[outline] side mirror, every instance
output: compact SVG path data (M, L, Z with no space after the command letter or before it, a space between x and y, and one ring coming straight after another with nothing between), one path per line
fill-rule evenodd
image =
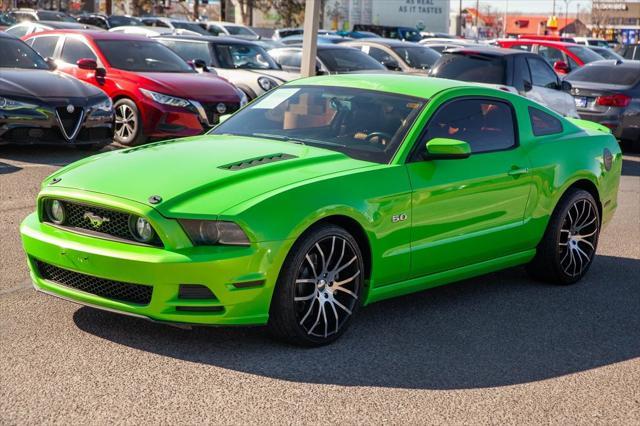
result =
M461 140L446 138L435 138L428 141L426 145L426 150L423 155L425 159L463 159L469 157L471 154L471 149L469 144Z
M560 90L567 93L571 93L572 87L571 83L569 81L563 80L562 80L560 84Z
M554 71L559 74L566 74L570 71L569 67L567 63L563 61L556 61L553 66Z
M401 68L397 62L398 61L396 61L392 59L388 59L381 62L387 69L394 71L401 71Z
M84 59L79 59L76 63L76 64L80 69L87 70L96 70L98 67L96 60L87 58L82 58Z
M532 90L533 88L532 82L525 80L523 82L523 88L525 92L528 92Z
M203 59L194 59L189 61L188 62L188 63L194 70L204 72L208 72L209 70L206 63Z
M57 69L57 65L55 59L51 57L47 57L45 60L50 70L53 71Z

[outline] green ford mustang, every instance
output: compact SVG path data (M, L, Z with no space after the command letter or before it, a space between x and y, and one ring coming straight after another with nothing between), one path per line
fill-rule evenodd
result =
M217 325L267 324L274 335L299 344L316 345L331 342L343 333L360 306L523 263L535 277L560 284L576 283L587 271L595 255L599 232L615 211L622 159L616 140L607 130L587 121L569 120L523 97L487 87L452 81L409 76L361 74L304 79L282 86L252 103L203 136L163 142L97 155L67 166L44 181L35 212L26 218L20 228L34 284L39 291L87 305L166 323Z

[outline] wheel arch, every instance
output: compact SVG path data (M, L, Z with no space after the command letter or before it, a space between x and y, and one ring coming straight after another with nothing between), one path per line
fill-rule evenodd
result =
M596 202L600 219L602 222L602 217L603 209L602 202L600 196L599 190L594 182L587 178L582 177L570 183L562 192L555 205L557 205L560 200L569 191L573 189L580 189L584 190L588 192L592 195Z

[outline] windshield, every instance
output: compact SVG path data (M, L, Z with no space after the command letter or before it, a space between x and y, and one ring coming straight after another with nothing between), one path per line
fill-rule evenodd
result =
M449 54L445 53L438 61L431 70L430 75L436 77L471 82L475 82L493 84L504 84L505 80L505 67L504 62L501 57L496 57L479 55Z
M35 51L23 42L21 40L4 37L0 39L0 68L42 69L47 71L49 68L44 59Z
M608 48L592 48L593 52L594 51L606 59L620 60L624 60L624 58L620 55L614 51Z
M604 59L602 56L583 46L570 46L566 48L576 56L584 63L587 63L595 61Z
M142 22L136 18L124 16L111 16L107 19L112 27L123 26L143 26Z
M409 29L401 29L403 28L399 29L400 38L404 40L411 41L415 41L415 42L419 41L423 38L417 30Z
M427 69L431 68L435 62L439 59L441 55L429 48L417 46L413 46L409 47L395 47L391 49L397 54L412 68Z
M48 21L53 21L74 22L78 22L74 18L70 16L60 12L48 11L44 11L40 10L42 11L38 11L38 16L39 20Z
M172 25L177 29L182 29L192 31L202 35L210 35L201 25L196 23L176 21L172 21Z
M425 100L406 96L374 91L350 88L325 86L288 86L274 90L234 115L211 131L212 134L227 134L272 139L315 146L343 153L353 158L381 163L388 163L395 153L424 105Z
M606 84L622 85L627 86L633 85L640 80L640 66L592 65L591 66L583 67L577 69L564 78L569 81L575 81L596 82Z
M250 36L254 37L257 35L254 33L250 30L244 27L241 26L229 25L224 26L229 33L231 35Z
M97 44L111 66L118 69L137 72L158 72L191 73L195 72L182 58L165 46L155 41L121 40L96 40Z
M215 44L215 51L221 67L229 69L280 69L277 65L262 47L250 45L230 44Z
M318 49L317 55L330 72L336 72L341 73L371 70L387 70L383 65L371 57L361 51L351 48L333 48L329 49Z

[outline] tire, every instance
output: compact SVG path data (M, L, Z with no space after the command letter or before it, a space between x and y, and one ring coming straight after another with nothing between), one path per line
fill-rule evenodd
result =
M553 213L543 237L537 248L536 256L527 266L528 273L539 280L561 285L566 285L578 282L587 272L591 265L596 252L600 229L601 219L596 201L589 192L579 189L570 189L560 200Z
M115 125L114 138L116 142L125 146L136 146L144 143L146 140L143 129L141 116L135 103L129 99L123 98L115 102L114 107L116 119Z
M274 336L289 343L304 346L320 346L333 342L345 332L361 303L361 296L364 283L364 265L362 253L356 240L345 229L329 224L313 227L295 243L286 259L275 288L270 310L268 326Z

